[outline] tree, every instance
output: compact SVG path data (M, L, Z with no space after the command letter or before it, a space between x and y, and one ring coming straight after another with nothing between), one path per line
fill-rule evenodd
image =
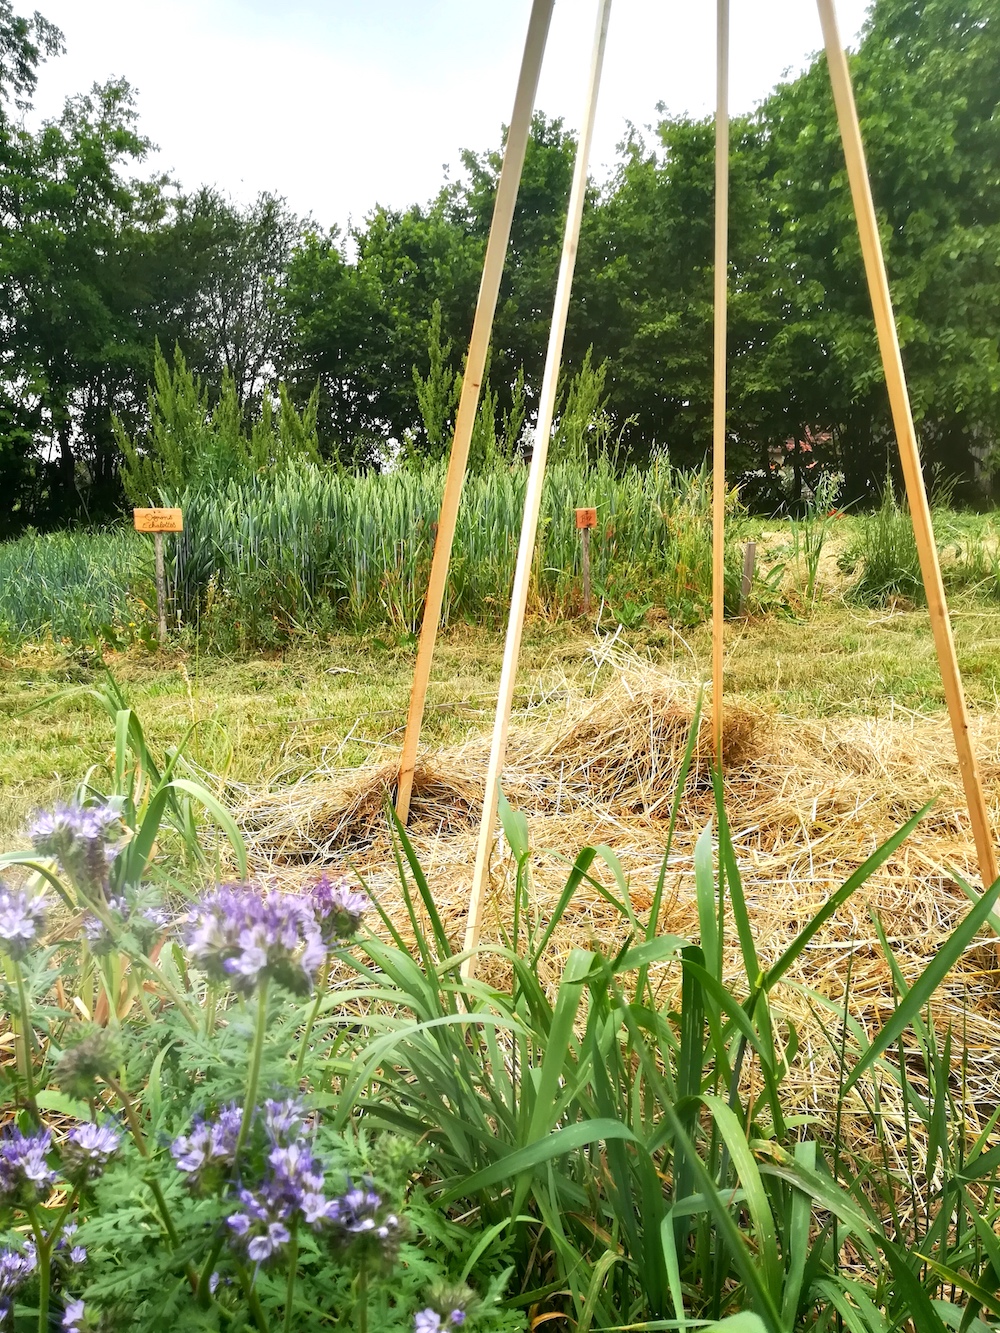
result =
M242 405L259 404L265 384L282 371L289 354L291 315L283 292L292 251L308 226L288 209L283 199L264 192L244 211L227 201L218 191L206 188L177 201L165 245L186 258L187 279L182 326L177 332L194 364L217 385L223 371L230 376Z

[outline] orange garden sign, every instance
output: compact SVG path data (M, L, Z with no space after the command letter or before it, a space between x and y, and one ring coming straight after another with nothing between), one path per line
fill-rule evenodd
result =
M152 533L154 538L155 564L159 639L161 646L165 646L167 638L166 609L166 589L163 546L163 533L178 533L183 531L183 518L181 508L137 508L133 510L135 531L142 533Z

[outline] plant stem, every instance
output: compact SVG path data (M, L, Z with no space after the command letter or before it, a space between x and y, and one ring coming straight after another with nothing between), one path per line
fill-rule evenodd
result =
M310 1011L305 1030L301 1042L294 1072L295 1083L301 1080L309 1040L323 999L326 992L327 983L332 964L332 958L328 957L322 969L318 983L316 996Z
M51 1238L47 1238L39 1222L34 1206L29 1206L26 1210L30 1221L35 1240L38 1274L39 1278L38 1313L38 1333L48 1333L48 1314L50 1286Z
M357 1282L356 1325L358 1333L368 1333L368 1266L366 1261L362 1260Z
M263 1051L267 1011L268 982L266 977L261 981L258 993L258 1011L254 1045L252 1054L242 1121L234 1153L234 1163L238 1166L240 1154L245 1146L254 1112Z
M248 1274L244 1266L240 1264L237 1268L238 1275L249 1305L251 1313L257 1326L261 1333L271 1333L268 1324L252 1279Z
M149 1161L149 1152L135 1108L124 1087L108 1074L105 1081L118 1098L122 1106L130 1133L142 1158ZM169 1241L173 1249L178 1248L180 1241L166 1199L158 1180L154 1177L147 1177L147 1183L154 1198ZM197 1293L199 1286L198 1274L189 1262L185 1269L188 1281L193 1291Z
M29 1017L29 1008L21 968L16 958L12 963L15 976L19 1000L21 1032L19 1046L22 1059L26 1091L27 1104L36 1125L40 1125L41 1121L35 1094L32 1054L31 1029Z
M198 1304L203 1308L208 1308L211 1302L210 1279L225 1241L225 1235L220 1235L216 1240L206 1259L197 1281L195 1291Z
M297 1241L297 1223L292 1224L287 1280L284 1325L284 1333L292 1333L293 1329L295 1285L297 1273L298 1246Z

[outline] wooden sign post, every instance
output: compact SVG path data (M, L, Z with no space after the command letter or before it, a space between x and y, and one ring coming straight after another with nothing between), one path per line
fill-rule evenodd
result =
M166 608L166 590L163 545L163 536L165 532L177 533L183 531L182 510L169 508L138 508L133 510L135 531L154 534L155 574L157 598L159 639L161 646L165 646L167 639Z
M591 529L597 526L597 508L578 508L575 510L576 526L580 533L581 543L581 559L583 590L583 604L584 614L589 615L591 608L590 534Z

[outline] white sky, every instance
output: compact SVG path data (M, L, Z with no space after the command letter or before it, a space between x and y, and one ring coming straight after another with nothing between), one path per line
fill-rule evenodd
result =
M292 208L326 226L360 220L377 202L398 208L430 199L443 182L443 165L459 166L459 150L497 147L501 124L509 120L531 0L21 0L16 11L39 9L64 31L68 53L42 67L35 106L45 117L59 112L64 97L112 77L124 77L137 89L141 129L160 147L150 166L168 171L187 189L214 183L242 203L269 189L285 196ZM592 160L592 173L601 179L629 120L642 127L654 121L659 100L673 113L706 114L714 105L714 4L709 0L614 0ZM822 41L812 0L732 0L731 107L748 111L782 76L802 68ZM578 124L597 0L556 0L537 106ZM865 0L839 0L842 39L853 44L865 14Z

